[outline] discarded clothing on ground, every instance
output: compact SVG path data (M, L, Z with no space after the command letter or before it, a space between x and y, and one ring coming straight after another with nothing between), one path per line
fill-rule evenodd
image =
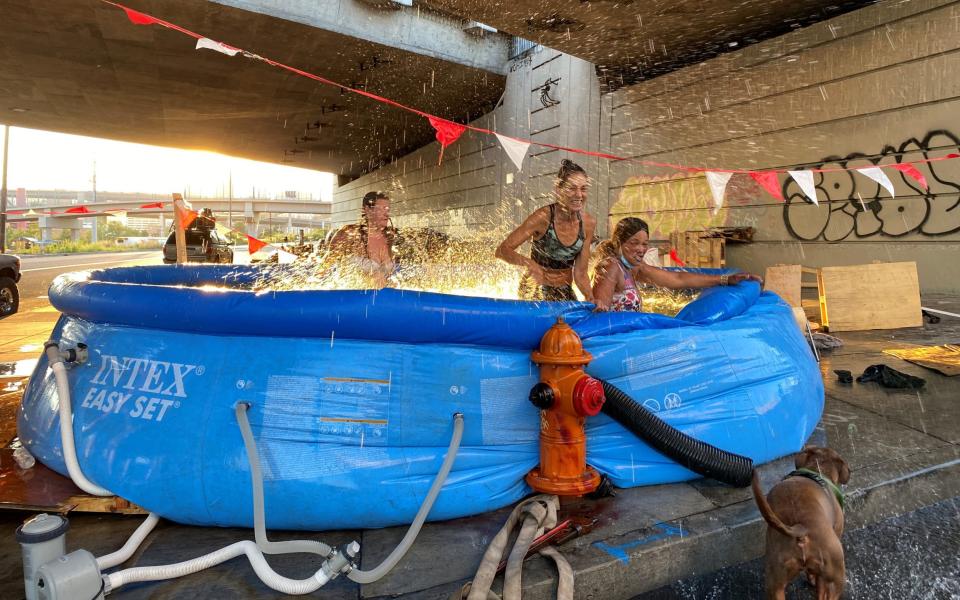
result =
M812 335L813 342L818 350L830 350L841 347L845 344L840 338L825 333L815 332Z
M876 381L884 387L898 389L917 389L922 388L925 384L925 380L896 370L884 364L878 364L867 367L862 375L857 378L857 383L864 383Z
M853 380L852 372L848 370L834 370L834 372L838 377L838 382L842 384L852 384Z

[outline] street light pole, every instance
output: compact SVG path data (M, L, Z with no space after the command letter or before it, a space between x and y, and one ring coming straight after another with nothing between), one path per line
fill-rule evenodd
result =
M233 229L232 216L232 202L233 198L232 177L232 168L229 172L228 185L228 225L231 230Z
M6 253L7 193L7 177L9 138L9 125L4 125L3 161L2 164L2 181L0 181L0 253Z

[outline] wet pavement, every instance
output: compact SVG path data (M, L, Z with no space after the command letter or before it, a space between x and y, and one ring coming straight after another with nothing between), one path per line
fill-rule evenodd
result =
M901 587L881 573L869 574L888 562L907 565L902 556L913 548L940 548L956 557L956 503L950 500L960 496L960 377L951 378L882 353L882 349L960 342L960 319L943 318L939 324L901 330L841 333L845 347L825 353L821 365L826 385L826 413L811 442L835 448L850 463L846 538L854 544L848 552L851 576L848 597L865 599L871 586L881 586L872 597L950 598L957 563L926 559L923 570L904 567L903 573L943 582L927 595L898 595L897 590L920 590L919 586ZM561 547L576 573L577 599L629 598L648 592L682 594L649 598L757 597L761 570L756 560L763 551L763 527L750 492L703 480L619 491L615 498L569 503L566 510L591 510L601 521L594 531ZM314 595L330 598L376 598L445 599L472 576L486 547L510 511L506 509L473 517L426 525L407 557L383 580L363 587L339 578ZM243 597L270 598L279 596L260 583L244 559L239 559L179 580L128 586L111 595L121 598ZM163 564L189 559L253 535L250 530L189 527L163 522L125 566ZM0 362L12 363L35 358L57 315L50 309L38 309L0 321ZM121 546L143 517L72 513L68 549L84 547L99 555ZM369 569L385 557L404 534L405 528L315 534L271 532L271 539L312 538L334 544L356 539L362 543L362 568ZM30 513L0 510L0 578L0 598L22 597L21 563L12 530ZM867 365L883 363L928 381L922 390L888 390L875 383L838 384L833 369L847 369L858 375ZM552 564L538 557L528 562L523 578L525 599L552 598L557 579ZM268 557L270 564L287 577L307 577L317 569L317 558L307 555ZM764 490L792 469L791 459L781 459L760 468ZM960 298L924 297L924 305L960 313ZM912 526L916 514L927 520L953 519L952 529ZM747 591L710 596L712 588L740 590ZM724 569L718 579L689 579ZM862 534L873 540L862 550L855 549ZM682 579L686 588L662 588ZM934 504L933 512L913 512Z
M952 499L846 533L843 537L847 580L844 597L849 600L944 600L960 598L960 501ZM659 589L637 596L632 600L725 600L735 598L762 598L764 593L763 574L763 559L756 560L708 574L689 578ZM787 590L787 599L814 599L814 589L799 577Z

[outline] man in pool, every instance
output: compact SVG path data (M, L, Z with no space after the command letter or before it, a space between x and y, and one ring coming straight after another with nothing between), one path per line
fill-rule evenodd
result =
M384 192L367 192L362 201L360 222L340 228L330 241L328 247L331 257L342 262L367 278L373 287L384 287L396 267L393 247L397 237L397 231L390 220L390 199Z
M665 270L645 263L643 258L649 246L649 228L646 222L637 217L627 217L618 222L610 239L602 243L597 252L603 256L598 263L594 276L593 299L599 311L642 311L642 300L636 285L647 283L671 289L704 288L719 285L734 285L742 281L763 281L760 277L752 274L744 273L717 275Z

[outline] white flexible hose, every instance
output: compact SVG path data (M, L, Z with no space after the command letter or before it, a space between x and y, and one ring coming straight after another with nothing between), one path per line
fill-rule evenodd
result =
M122 548L110 554L97 558L97 564L101 572L121 564L130 558L146 537L154 528L160 519L155 513L150 513L148 516L134 532Z
M347 575L352 581L363 584L375 582L385 575L402 559L414 542L434 503L451 469L457 454L462 437L464 425L462 413L454 413L454 429L444 461L415 518L404 537L391 554L373 569L365 571L357 569L350 571Z
M88 494L99 496L113 496L113 493L89 481L84 475L77 459L73 429L73 419L70 389L65 366L58 345L48 344L46 348L46 354L55 378L59 407L61 438L61 444L65 462L68 472L75 485ZM150 513L146 520L138 527L121 549L97 559L97 565L101 571L118 565L129 559L160 519L156 514Z
M297 540L273 542L268 539L266 531L262 473L257 449L247 415L248 404L239 401L235 407L235 415L240 427L251 471L254 525L255 540L258 546L265 554L310 553L326 556L331 555L331 548L323 542L311 540Z
M258 577L270 588L282 593L292 595L311 594L329 581L329 577L321 568L312 577L301 580L294 580L278 575L269 565L254 541L244 540L198 558L170 565L132 568L119 571L106 576L110 590L114 590L128 583L172 579L192 574L245 554Z
M46 346L46 354L51 368L54 373L59 404L59 412L62 450L68 472L72 480L80 489L89 494L99 496L114 496L112 492L96 485L85 477L80 467L76 453L73 429L73 421L69 383L65 367L58 347L54 343Z

